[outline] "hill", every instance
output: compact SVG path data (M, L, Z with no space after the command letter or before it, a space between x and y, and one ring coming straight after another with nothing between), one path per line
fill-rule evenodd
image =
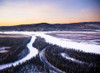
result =
M26 24L28 25L25 24L13 26L2 26L0 27L0 31L64 31L68 30L66 31L71 30L96 30L100 29L100 22L80 22L82 23L77 23L63 24L51 24L45 23L31 24Z

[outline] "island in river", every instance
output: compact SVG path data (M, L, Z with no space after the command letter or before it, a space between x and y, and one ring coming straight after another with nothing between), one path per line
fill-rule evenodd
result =
M63 25L58 24L52 25L45 23L43 23L35 25L30 25L35 27L31 27L27 25L22 25L16 26L12 26L0 27L0 69L0 73L40 73L38 72L45 73L87 73L97 73L99 72L100 62L99 58L100 56L100 23L98 22L92 23L94 22L90 22L86 23L77 23L77 25L76 27L76 23L69 25L71 24L67 24ZM70 25L75 25L75 26L70 27L72 26ZM50 26L49 27L49 28L46 27ZM39 29L36 28L38 27ZM53 29L56 28L58 29ZM79 26L80 25L82 26ZM35 30L36 29L38 30ZM48 30L50 31L47 31Z

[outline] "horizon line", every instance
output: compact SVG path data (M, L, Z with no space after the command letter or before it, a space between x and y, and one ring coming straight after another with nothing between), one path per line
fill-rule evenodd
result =
M94 23L100 23L100 21L89 21L85 22L74 22L62 23L51 23L45 22L41 22L37 23L39 22L35 23L31 23L27 24L29 23L23 24L25 23L21 24L9 25L3 25L6 26L16 26L25 25L29 25L42 24L49 24L53 25L58 24L69 24L82 23L91 23L89 22ZM0 25L1 28L3 26L1 25Z

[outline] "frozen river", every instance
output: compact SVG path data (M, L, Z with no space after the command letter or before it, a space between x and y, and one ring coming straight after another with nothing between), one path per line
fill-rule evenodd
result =
M32 36L31 40L27 45L27 46L29 50L29 54L23 58L17 61L11 63L0 65L0 70L7 68L13 66L11 65L15 66L19 65L20 62L20 64L26 62L28 60L29 60L34 57L38 54L38 50L31 45L34 43L34 42L36 38L35 36Z
M67 48L71 49L70 48L77 50L80 50L86 52L98 54L100 54L100 45L93 44L83 43L74 42L74 41L67 39L59 38L48 35L45 33L53 33L51 32L26 32L28 31L24 32L15 31L11 32L0 32L0 34L21 34L33 36L32 37L30 41L26 46L27 46L29 50L29 54L26 54L28 55L23 58L17 61L11 63L0 65L0 70L10 67L13 65L14 66L18 65L19 63L23 63L30 59L34 57L38 54L38 50L31 45L34 43L34 42L36 38L36 36L40 36L40 37L45 39L47 43L54 44L55 44L62 47Z

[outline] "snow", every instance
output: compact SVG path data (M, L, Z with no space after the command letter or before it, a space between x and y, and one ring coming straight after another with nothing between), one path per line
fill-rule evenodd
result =
M70 57L65 53L60 53L60 55L64 58L72 61L77 63L84 64L86 62L83 62L74 58Z
M55 44L62 47L67 48L71 49L70 48L77 50L79 50L90 53L100 54L100 45L87 43L79 42L81 43L77 42L67 39L59 38L48 35L45 34L47 33L53 33L53 31L48 31L50 32L45 31L47 32L41 32L43 31L39 32L34 32L22 31L18 32L20 31L12 31L10 32L0 32L0 33L5 34L20 34L29 35L33 36L31 35L39 36L45 39L46 41L47 42L51 44Z
M18 63L23 63L28 60L34 57L38 54L38 50L31 45L34 43L34 42L36 38L35 36L32 36L31 40L27 45L27 46L29 50L29 54L22 59L11 63L0 65L0 70L7 68L13 66L11 65L16 66L20 64Z
M6 49L12 48L10 47L0 47L0 53L4 53L9 51L7 50Z
M14 66L19 65L17 64L22 63L32 58L33 57L34 57L38 54L38 50L31 45L34 43L34 42L36 38L36 36L40 36L40 37L45 39L47 43L54 44L55 44L62 47L69 49L71 48L77 50L82 50L82 51L91 53L100 54L100 45L93 44L83 43L74 42L68 39L58 38L48 35L45 34L48 33L48 32L31 32L25 31L26 32L20 31L21 32L17 31L12 31L14 32L0 32L0 33L5 34L19 34L28 35L32 36L31 40L27 45L27 46L29 49L29 54L22 59L19 60L12 63L11 63L0 65L0 70L10 67L13 65ZM82 62L73 58L71 58L62 53L61 55L67 59L73 60L73 61L82 63ZM51 33L53 32L49 32L50 33Z
M76 50L80 50L86 52L93 53L100 54L100 45L92 44L84 43L80 43L72 41L68 39L59 38L53 37L49 35L47 35L43 33L37 33L34 35L41 36L43 38L45 38L46 42L53 44L59 45L59 46L70 49L71 48Z

